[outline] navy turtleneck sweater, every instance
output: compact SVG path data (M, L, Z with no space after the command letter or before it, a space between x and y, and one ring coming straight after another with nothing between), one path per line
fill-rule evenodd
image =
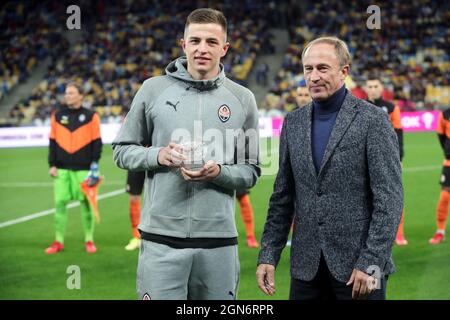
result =
M314 165L317 173L319 172L324 154L334 125L338 114L347 92L344 84L343 86L327 99L324 101L317 101L313 100L311 143L312 153Z

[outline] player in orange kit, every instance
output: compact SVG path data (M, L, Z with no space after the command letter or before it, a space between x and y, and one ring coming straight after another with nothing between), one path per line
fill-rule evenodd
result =
M401 116L399 107L389 102L382 99L382 94L384 89L383 85L378 77L374 76L370 76L366 81L366 89L368 96L368 101L373 104L381 108L388 113L390 119L398 138L400 156L400 160L402 160L404 155L403 142L403 131L401 123ZM404 235L404 212L403 210L395 241L396 244L401 246L409 244Z
M136 172L128 171L127 176L126 192L130 194L129 201L129 209L130 219L132 231L132 238L129 242L125 247L126 250L129 251L135 250L140 248L141 241L139 232L138 227L140 220L141 198L142 191L144 186L145 175L145 171L140 171Z
M243 220L245 228L247 243L248 248L258 248L259 246L255 236L254 229L254 216L253 209L251 204L249 195L249 191L244 189L244 190L236 190L236 196L240 206L241 216Z
M439 117L437 131L441 146L444 152L445 158L440 181L441 185L441 191L436 211L437 229L434 237L429 240L429 244L434 245L443 242L445 238L445 231L448 214L448 206L450 198L450 126L450 107L439 114Z

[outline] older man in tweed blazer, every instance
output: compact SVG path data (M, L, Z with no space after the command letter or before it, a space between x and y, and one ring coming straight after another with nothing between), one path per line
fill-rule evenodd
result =
M261 242L257 273L258 285L263 292L270 295L275 293L274 273L287 238L292 221L294 225L291 254L291 299L385 299L387 276L396 271L390 254L403 207L403 194L397 137L386 113L364 101L356 98L345 89L344 80L348 73L350 56L346 44L335 37L318 38L306 46L302 54L305 76L313 102L287 115L281 135L279 168L269 206L269 210Z

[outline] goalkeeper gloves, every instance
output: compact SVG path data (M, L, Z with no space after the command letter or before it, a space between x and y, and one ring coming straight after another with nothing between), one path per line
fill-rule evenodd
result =
M97 162L92 162L90 168L87 179L88 181L88 186L91 187L97 184L100 178L99 173L99 167Z

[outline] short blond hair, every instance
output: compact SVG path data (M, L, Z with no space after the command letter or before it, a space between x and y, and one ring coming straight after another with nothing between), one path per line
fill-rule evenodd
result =
M330 36L323 36L325 37L320 37L309 42L304 48L302 52L301 57L302 61L304 60L304 56L307 50L312 46L319 43L325 43L334 46L336 55L339 61L340 66L342 67L346 65L350 65L351 58L347 44L342 40L336 37Z

